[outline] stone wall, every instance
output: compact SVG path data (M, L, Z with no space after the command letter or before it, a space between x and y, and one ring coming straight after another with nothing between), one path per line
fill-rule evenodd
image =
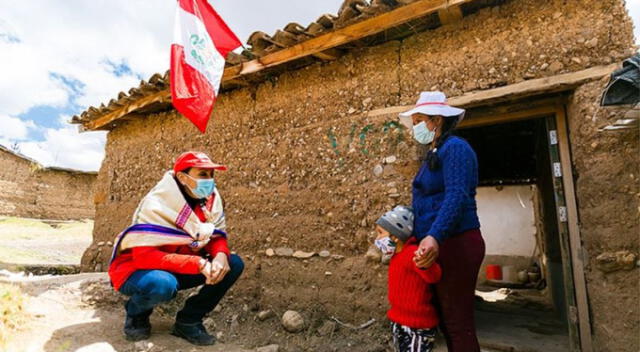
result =
M96 179L96 174L53 168L44 168L39 164L2 148L0 152L0 201L0 216L9 216L60 220L83 219L90 219L94 218L93 189Z
M175 157L187 149L205 150L214 160L228 164L231 170L215 174L225 202L232 248L247 259L246 275L235 290L251 298L251 304L279 309L320 305L325 312L357 321L375 317L384 320L385 294L384 268L366 262L363 255L370 244L372 225L381 213L395 205L410 203L410 182L417 168L416 153L408 135L397 124L394 116L372 119L363 114L370 109L413 103L419 90L440 89L452 95L595 66L621 60L632 51L631 24L621 1L512 1L465 18L461 23L378 46L354 50L337 60L282 74L256 86L225 93L217 103L207 134L200 134L189 122L172 111L128 120L109 133L104 161L98 177L94 242L82 259L84 270L101 270L108 261L111 249L96 243L110 241L128 225L137 203L171 166ZM309 251L329 250L334 256L298 261L286 258L266 258L265 249L280 247ZM630 327L617 327L597 351L618 351L616 339L629 343ZM595 214L583 210L581 220L593 225L584 241L591 241L590 231L597 231ZM620 213L637 218L634 208ZM599 324L606 318L594 317L594 324ZM575 158L591 158L577 152ZM581 107L586 101L578 100L575 105ZM586 187L578 182L578 193ZM632 241L630 229L625 238Z

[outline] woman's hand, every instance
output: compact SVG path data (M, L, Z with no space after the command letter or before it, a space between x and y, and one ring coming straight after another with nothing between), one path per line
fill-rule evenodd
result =
M439 245L436 239L432 236L428 236L421 240L421 241L413 259L416 265L420 268L426 269L432 265L437 258L439 253Z
M226 253L218 253L212 261L211 264L211 274L207 278L206 284L210 285L214 285L218 283L223 280L226 275L230 270L230 268L227 257Z

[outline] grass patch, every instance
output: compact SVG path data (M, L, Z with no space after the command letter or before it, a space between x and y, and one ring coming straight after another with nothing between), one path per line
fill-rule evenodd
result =
M26 219L9 217L0 219L0 242L5 242L15 240L41 240L45 238L49 240L88 239L90 240L93 228L93 220L77 221L66 223L60 223L52 226L42 221L35 219Z
M58 263L73 264L80 263L80 259L85 249L92 243L93 220L78 221L48 224L47 222L36 219L30 219L10 217L0 218L0 262L15 264L54 264Z
M52 250L28 249L8 247L0 245L0 264L4 263L17 264L34 264L43 263L47 264L64 263L79 263L79 256L78 251L72 252L73 253L66 252L61 249L53 251Z
M25 301L25 297L21 290L17 286L0 283L0 348L4 351L10 337L25 320L24 305Z

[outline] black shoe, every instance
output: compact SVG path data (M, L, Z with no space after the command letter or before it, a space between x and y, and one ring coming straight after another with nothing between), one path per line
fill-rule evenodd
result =
M137 341L144 340L149 338L151 334L151 325L149 321L149 314L143 314L138 316L131 316L127 315L125 321L124 330L125 336L128 341Z
M172 335L185 339L191 343L195 345L205 346L209 345L213 345L216 341L215 337L209 334L206 330L202 322L192 323L184 323L176 322L173 327Z

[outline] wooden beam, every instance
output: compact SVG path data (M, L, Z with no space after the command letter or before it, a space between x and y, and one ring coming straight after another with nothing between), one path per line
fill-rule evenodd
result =
M226 68L223 76L222 83L230 80L306 56L313 55L324 57L331 60L334 56L328 51L338 46L380 32L398 25L443 9L455 7L472 0L420 0L375 17L348 26L267 55L261 58ZM531 80L503 87L463 95L449 100L450 104L465 107L471 107L489 102L496 102L534 94L546 92L551 93L571 89L587 81L599 78L612 72L618 66L615 64L607 66L600 66L572 73ZM83 130L95 130L116 120L121 117L149 104L166 100L170 98L170 90L166 89L152 95L143 97L95 120L83 124ZM411 106L400 106L371 111L368 115L396 113L406 110Z
M308 56L314 56L324 60L335 60L340 54L336 47L386 30L413 20L450 7L455 7L473 0L420 0L385 13L327 33L264 56L258 59L227 67L224 71L222 83L275 66ZM141 107L170 98L170 90L166 89L151 96L147 96L139 99L97 119L83 124L83 130L96 130Z
M451 24L459 21L463 18L463 14L460 5L456 6L450 6L450 7L438 10L438 14L440 21L443 26Z
M543 106L538 108L512 112L508 112L495 114L491 113L479 115L469 119L465 119L461 122L459 127L460 129L479 127L497 124L537 118L556 113L557 108L551 104L550 106Z
M83 130L96 130L103 126L112 122L138 109L153 103L164 102L170 101L171 97L170 90L166 89L153 94L145 96L126 105L110 113L103 115L96 119L83 124Z
M260 70L311 55L372 35L382 32L388 29L452 6L457 6L472 0L420 0L374 17L308 40L248 62L226 69L222 81L240 76L256 72Z
M501 102L534 95L546 93L552 93L569 90L589 81L595 80L607 75L614 71L619 66L616 64L605 66L599 66L580 71L548 77L530 80L502 87L481 91L477 91L454 97L447 99L450 105L463 107L467 108ZM374 116L388 114L397 114L411 109L413 105L389 107L370 111L367 116Z
M313 56L322 60L327 61L331 61L335 60L341 56L341 52L337 49L329 49L322 52L317 53L313 54Z
M244 80L238 79L232 79L234 80L229 80L223 83L228 84L235 85L243 87L246 87L250 85L250 83Z

